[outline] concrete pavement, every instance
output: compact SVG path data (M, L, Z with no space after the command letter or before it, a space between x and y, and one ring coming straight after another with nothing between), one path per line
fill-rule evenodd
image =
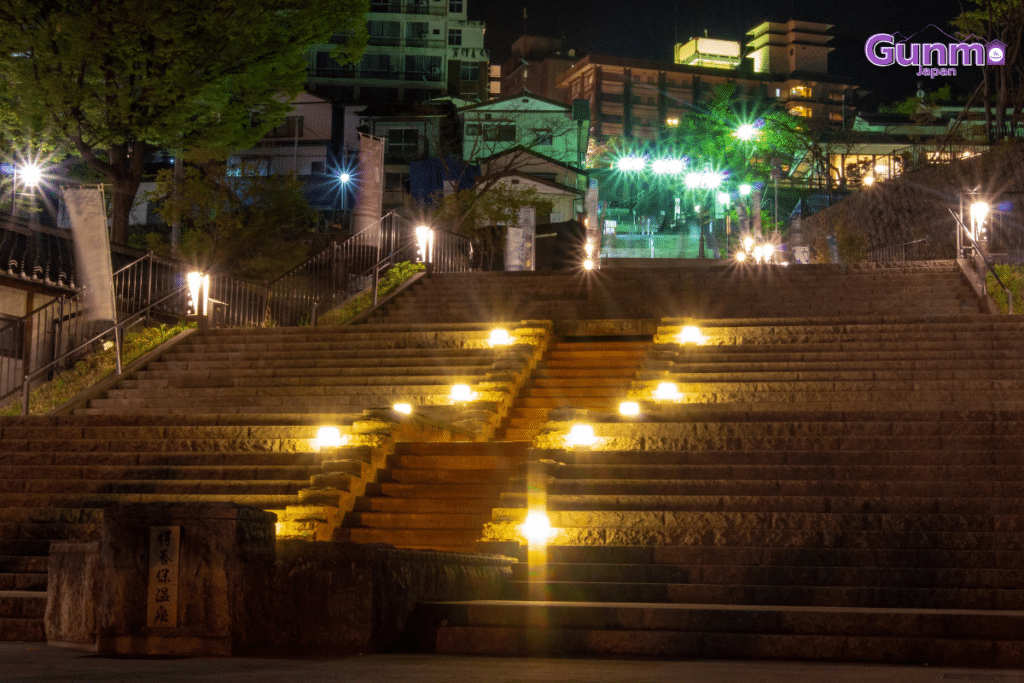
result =
M314 683L340 681L347 683L585 683L692 683L934 683L1024 683L1024 672L1019 671L815 663L706 661L642 661L587 659L526 659L394 654L306 659L268 658L130 658L101 656L49 647L41 643L4 643L0 643L0 680L4 683L41 683L53 681L94 682L198 683L205 681L252 683Z

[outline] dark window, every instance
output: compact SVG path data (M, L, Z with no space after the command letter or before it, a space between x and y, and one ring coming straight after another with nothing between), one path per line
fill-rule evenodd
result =
M279 138L284 137L288 138L303 137L303 117L290 116L285 119L283 123L278 126L267 133L267 137Z
M494 142L514 142L516 138L516 126L513 124L500 124L498 125L492 125L488 126L483 129L483 137L485 141Z
M407 156L414 155L418 152L419 146L419 132L415 129L392 129L388 131L387 142L387 150L389 155L400 156Z
M479 80L479 76L480 72L479 67L479 63L467 63L465 62L461 64L460 71L460 75L461 81L471 81L475 82Z
M15 358L22 358L23 354L23 332L22 325L17 324L13 325L11 323L15 321L15 318L0 315L0 356L5 356Z
M448 46L462 46L462 29L449 29L448 34Z
M463 0L449 0L449 13L463 13Z

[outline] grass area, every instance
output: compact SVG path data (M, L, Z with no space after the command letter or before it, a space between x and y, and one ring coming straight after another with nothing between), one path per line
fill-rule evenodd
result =
M29 401L29 415L43 415L62 405L81 392L96 384L116 371L115 349L111 346L91 353L52 380L30 392ZM184 330L196 326L193 324L180 323L176 325L132 329L124 335L122 363L125 366ZM21 415L21 399L20 394L15 400L0 408L0 416Z
M1013 301L1014 313L1018 315L1024 313L1024 265L1014 264L994 266L999 277L1011 292ZM988 272L987 279L988 291L990 295L999 306L1003 313L1007 313L1007 299L1006 294L996 281L992 274Z
M343 325L373 305L372 292L366 292L349 300L342 306L326 313L318 318L317 324L325 326L339 326ZM378 297L386 296L417 273L425 269L425 265L406 262L395 264L378 283Z

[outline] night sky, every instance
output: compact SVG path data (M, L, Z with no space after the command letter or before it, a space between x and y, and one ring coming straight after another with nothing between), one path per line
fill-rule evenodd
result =
M496 64L508 57L512 42L523 34L565 37L567 47L594 53L670 62L673 44L700 35L746 42L745 32L765 20L786 21L791 18L834 24L830 70L833 74L849 76L872 93L863 103L874 105L911 95L918 87L912 67L879 68L868 63L862 50L867 37L876 32L914 34L933 24L949 31L949 21L960 12L960 0L934 0L927 2L896 0L758 0L688 1L656 0L468 0L469 18L487 21L486 43ZM967 78L925 80L924 90L931 90L951 82L955 92L967 92L978 74L969 73Z

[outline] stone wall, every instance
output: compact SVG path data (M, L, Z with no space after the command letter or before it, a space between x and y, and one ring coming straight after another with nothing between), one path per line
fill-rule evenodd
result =
M978 157L926 168L869 187L824 210L802 219L803 242L812 247L812 260L823 263L829 260L825 239L836 236L841 262L854 262L864 259L868 251L924 239L928 240L916 254L919 259L955 259L955 222L948 209L958 210L960 199L964 192L980 186L982 192L993 194L1024 190L1024 145L1018 144L999 148Z
M55 544L49 565L46 631L50 645L111 654L152 655L308 654L334 652L374 652L386 650L400 637L417 602L498 598L511 573L511 558L485 555L402 550L382 545L367 546L299 540L274 541L275 514L228 503L127 505L105 509L101 543ZM156 624L150 616L153 587L153 532L172 527L181 541L173 594L176 617L172 624Z

